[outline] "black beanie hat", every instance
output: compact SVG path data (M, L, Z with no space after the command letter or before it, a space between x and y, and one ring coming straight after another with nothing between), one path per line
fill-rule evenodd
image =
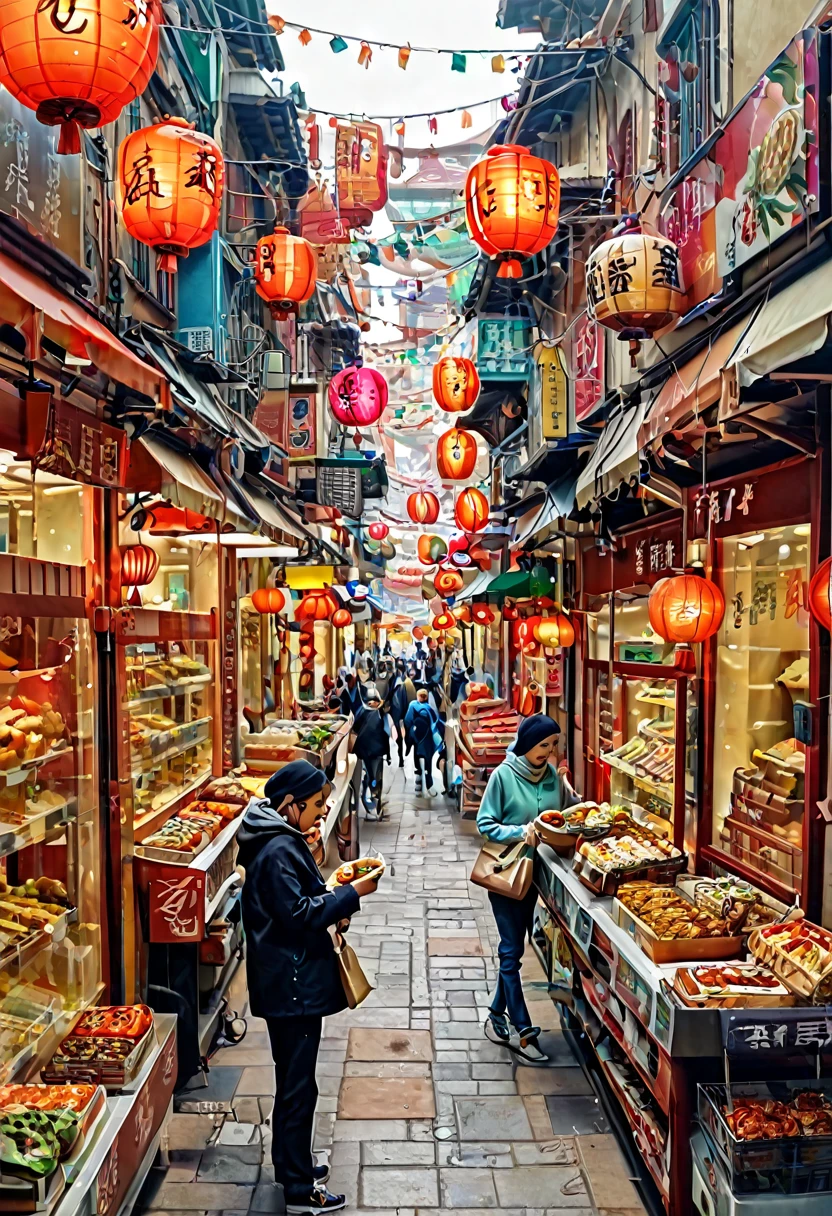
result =
M514 744L509 749L519 756L523 756L544 739L561 732L558 723L546 715L539 714L522 719L517 734Z
M264 795L275 809L279 808L289 794L294 801L304 801L324 788L327 782L325 773L304 759L291 762L273 774L265 784Z

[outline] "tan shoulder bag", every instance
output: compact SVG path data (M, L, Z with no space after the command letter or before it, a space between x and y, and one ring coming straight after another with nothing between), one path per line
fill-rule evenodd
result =
M470 877L471 882L488 890L511 899L520 900L526 895L531 886L533 874L533 857L530 848L522 841L508 843L488 841L483 845L476 859Z
M349 1008L354 1009L363 1002L373 989L364 972L353 948L347 943L342 935L336 932L334 936L334 946L339 968L342 983Z

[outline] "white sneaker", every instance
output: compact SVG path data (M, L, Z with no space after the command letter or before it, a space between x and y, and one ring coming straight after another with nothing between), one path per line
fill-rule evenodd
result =
M549 1057L539 1049L537 1041L539 1028L531 1027L527 1030L522 1032L512 1031L510 1039L506 1045L525 1062L531 1064L548 1064Z

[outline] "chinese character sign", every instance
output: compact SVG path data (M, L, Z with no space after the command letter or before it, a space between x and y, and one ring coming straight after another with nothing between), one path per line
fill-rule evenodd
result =
M573 328L572 353L575 422L579 423L590 414L604 396L604 329L585 314L578 319Z
M363 208L373 212L381 210L387 201L387 153L380 126L371 122L345 123L337 124L336 135L335 166L339 208L342 214L356 208Z
M567 406L567 379L562 350L559 346L550 347L540 346L536 352L537 377L535 382L538 387L536 403L540 412L542 438L547 440L566 438L568 429Z
M662 237L638 231L625 231L598 245L587 260L586 275L587 312L590 319L620 333L622 337L645 337L667 326L682 312L684 297L678 253L674 244Z

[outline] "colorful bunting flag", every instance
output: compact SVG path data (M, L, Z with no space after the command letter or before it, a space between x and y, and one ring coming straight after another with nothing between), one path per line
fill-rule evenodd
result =
M298 39L303 46L307 46L312 40L312 36L308 29L304 29L298 34Z
M281 17L274 14L268 15L268 23L278 36L284 32L286 24L285 20Z
M438 133L438 125L436 117L432 115L428 119L428 125L430 133L434 135Z
M348 49L348 44L340 35L336 35L331 38L330 43L331 50L335 53L340 53Z
M372 50L370 46L367 42L362 42L361 45L357 62L360 66L364 66L368 70L372 57Z
M472 116L469 111L463 109L461 116L461 129L469 129L473 126L472 120Z
M406 70L411 53L411 49L409 45L400 47L398 53L398 67L403 70Z
M406 125L404 121L400 121L394 125L394 131L396 135L400 137L404 137L406 129Z
M452 55L452 59L451 70L461 73L466 73L467 59L465 54L454 52Z
M491 64L492 72L497 73L504 73L506 65L504 56L501 53L492 57Z

